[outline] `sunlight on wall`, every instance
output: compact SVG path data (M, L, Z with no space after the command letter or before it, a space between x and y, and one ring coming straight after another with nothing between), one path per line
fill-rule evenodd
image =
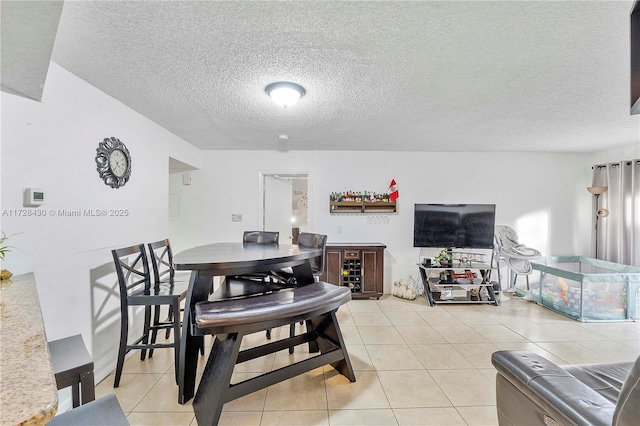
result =
M528 247L533 248L539 251L544 255L548 255L549 251L549 211L539 211L537 212L533 212L516 219L515 224L515 229L518 236L518 242Z

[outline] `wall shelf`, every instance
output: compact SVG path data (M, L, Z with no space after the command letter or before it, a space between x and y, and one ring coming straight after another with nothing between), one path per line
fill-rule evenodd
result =
M378 201L374 202L358 201L330 201L330 214L351 213L362 213L364 214L381 213L387 214L396 212L396 208L397 206L395 201Z

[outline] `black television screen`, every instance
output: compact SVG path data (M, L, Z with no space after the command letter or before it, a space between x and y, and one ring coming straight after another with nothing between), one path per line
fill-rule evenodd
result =
M493 248L494 240L495 216L495 204L415 204L414 219L414 247L451 248L483 248L488 249Z

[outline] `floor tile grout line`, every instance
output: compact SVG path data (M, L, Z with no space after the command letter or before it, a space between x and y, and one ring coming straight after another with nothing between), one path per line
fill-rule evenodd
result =
M541 351L546 352L564 362L564 359L556 354L561 352L553 349L553 345L558 343L569 344L573 344L577 347L582 347L600 357L607 358L607 353L602 354L589 348L586 342L591 342L594 340L579 340L579 338L573 339L563 330L562 336L563 340L558 342L554 340L545 340L543 334L541 340L539 336L535 336L535 341L531 340L526 336L514 330L519 329L523 331L522 327L535 326L540 326L546 329L553 329L554 318L546 316L542 318L538 318L535 313L528 319L527 312L535 312L532 308L523 305L522 307L515 306L501 316L496 312L484 312L477 307L473 307L472 311L474 316L478 312L491 318L491 321L497 321L490 324L503 326L523 339L523 342L493 342L476 329L471 328L472 324L459 320L465 315L454 315L460 311L455 309L447 310L448 306L444 307L443 311L460 321L460 325L464 325L483 337L486 343L492 344L497 347L503 346L507 346L511 343L531 345ZM639 344L640 335L635 339L629 328L620 324L610 325L620 330L616 334L616 338L625 337L628 339L620 340L615 340L607 336L603 336L605 340L627 346L632 350L636 350L635 346ZM394 345L403 345L409 348L412 354L417 357L415 350L412 346L420 343L408 344L409 337L402 335L397 327L403 327L402 322L395 324L391 321L390 316L394 311L391 309L381 309L379 301L378 307L395 331L402 338ZM358 325L351 315L350 321L361 341L364 351L369 358L372 370L357 370L360 371L375 371L377 380L380 381L380 372L385 371L375 367L373 364L369 350L373 344L364 343L361 332L366 325ZM465 342L455 343L445 341L444 344L451 348L469 362L477 373L482 375L486 380L492 381L488 374L488 368L481 369L463 355L459 347L454 345L466 344ZM323 368L323 383L324 395L327 401L327 405L326 414L329 424L331 424L328 400L329 387L327 383L327 368ZM149 393L153 387L157 385L158 381L163 379L171 367L168 367L164 373L123 373L127 374L160 374L160 378L154 384L145 394L141 400L135 405L129 414L134 414L133 410L139 407L143 400ZM391 407L391 402L389 401L388 390L383 387L382 390L389 405L395 422L400 423L397 416L397 409ZM446 399L451 405L459 416L468 424L467 420L462 415L461 409L463 405L456 406L445 394ZM589 330L589 324L579 323L576 324L596 334L604 333L605 327L600 327ZM415 309L411 308L411 303L402 301L402 305L397 305L399 309L405 309L405 305L409 304L410 308L406 312L413 312L419 315L422 309L421 308ZM429 327L433 330L435 330L430 322L425 317L420 316L422 320L420 324L416 324L415 327ZM264 410L266 402L266 397L262 404L263 410L260 415L259 424L264 422ZM422 369L426 370L432 379L431 371L421 362ZM518 324L523 324L525 325L511 327L514 322L513 317ZM562 321L566 325L574 324L572 321ZM438 389L444 393L439 384L434 380ZM195 425L194 417L192 415L190 424ZM275 357L271 362L272 369L275 364ZM436 331L437 336L442 337L440 333ZM548 349L540 346L543 343ZM395 299L392 303L398 303ZM540 308L538 304L535 308ZM429 345L433 343L423 343ZM490 317L488 313L492 314Z

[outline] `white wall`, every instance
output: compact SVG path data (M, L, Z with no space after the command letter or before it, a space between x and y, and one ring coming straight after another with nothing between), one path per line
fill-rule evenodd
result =
M639 133L638 142L633 144L614 149L592 153L589 157L589 164L592 165L623 161L623 160L640 159L640 128Z
M413 208L414 203L497 203L497 223L514 226L519 232L521 242L537 248L545 255L587 254L589 246L589 216L590 200L584 188L589 185L590 167L587 154L515 153L330 152L272 152L202 151L202 171L203 187L216 189L207 197L203 197L201 208L206 213L201 222L198 243L240 240L243 229L260 228L259 172L280 173L305 171L309 173L309 231L328 234L329 242L381 242L387 245L385 272L385 291L389 292L393 281L417 273L415 266L421 249L412 248ZM397 181L400 194L398 214L388 215L388 224L367 224L367 216L341 216L329 214L329 194L334 191L355 190L385 192L392 178ZM231 223L231 213L243 213L244 223Z
M173 173L169 175L169 235L173 252L176 253L198 244L199 239L199 229L198 225L201 219L206 217L206 212L202 212L202 200L213 192L204 187L204 183L202 179L202 174L199 170L187 172L191 177L191 185L183 185L183 172Z
M48 339L52 340L80 333L94 359L97 381L106 376L115 366L119 328L119 300L110 249L167 238L168 232L168 156L192 161L196 149L159 126L52 63L41 103L1 92L2 111L1 188L2 230L9 234L20 233L11 237L10 244L15 247L2 266L17 274L34 271ZM103 139L114 136L126 144L132 156L132 173L130 181L123 188L115 189L106 186L97 174L95 160L96 148ZM39 187L45 190L45 205L39 209L47 216L15 216L23 212L22 193L25 187ZM129 215L122 217L60 217L58 209L126 209Z

